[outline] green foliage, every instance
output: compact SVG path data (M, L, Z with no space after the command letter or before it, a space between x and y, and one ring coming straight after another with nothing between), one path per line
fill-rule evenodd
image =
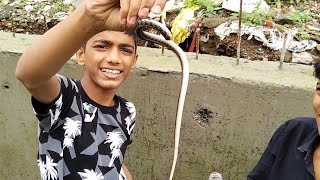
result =
M22 7L26 5L26 0L19 0L16 5L18 7Z
M56 12L61 11L66 12L68 12L73 9L70 8L71 5L65 4L64 5L63 0L56 0L52 8L53 11Z
M186 7L201 6L204 10L203 14L204 13L208 13L215 14L216 12L215 13L215 8L217 8L217 5L211 2L213 1L210 0L184 0L184 3Z
M32 4L32 8L31 12L34 13L38 13L36 12L42 13L44 11L44 7L47 5L51 5L52 7L49 11L55 13L60 11L63 12L69 12L74 10L74 7L70 4L65 4L64 5L63 0L56 0L52 2L54 3L35 2ZM19 0L16 5L17 7L22 8L26 6L27 4L27 0Z
M264 24L265 21L268 20L272 19L272 13L273 15L274 11L270 10L267 12L263 11L263 12L259 10L259 7L261 3L261 1L259 2L255 8L251 13L244 13L243 11L242 18L242 22L247 25L260 25ZM239 13L232 13L231 15L231 19L233 20L237 20L239 16Z
M310 38L310 34L308 34L308 33L303 31L299 31L298 34L298 38L301 40L309 40Z
M294 11L296 12L293 12L288 15L288 19L292 20L292 21L301 23L303 22L307 22L307 21L312 19L312 18L309 14L302 12L298 11Z
M308 3L308 0L264 0L267 2L265 3L272 4L273 4L279 1L283 4L292 4L297 3L295 4L302 3Z
M0 2L0 9L2 9L5 5L3 2Z

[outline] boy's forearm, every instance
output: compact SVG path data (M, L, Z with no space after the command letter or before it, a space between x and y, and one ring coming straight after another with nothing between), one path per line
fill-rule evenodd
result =
M133 178L128 169L124 164L122 164L122 168L126 176L126 180L133 180Z
M19 60L16 71L16 74L19 79L28 83L35 85L42 82L47 81L58 72L61 68L79 48L82 44L97 32L92 26L93 22L90 17L85 15L85 8L82 3L82 5L72 13L63 21L55 26L42 36L26 50Z

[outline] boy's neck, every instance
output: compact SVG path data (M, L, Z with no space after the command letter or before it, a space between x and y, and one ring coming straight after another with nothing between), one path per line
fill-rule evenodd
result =
M95 84L93 85L89 85L94 83L88 83L85 78L82 78L80 82L85 92L89 97L91 99L97 103L103 106L113 106L115 103L114 97L116 92L116 89L104 89L100 87Z

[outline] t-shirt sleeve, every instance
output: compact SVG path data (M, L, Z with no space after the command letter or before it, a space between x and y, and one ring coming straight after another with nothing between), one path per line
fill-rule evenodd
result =
M61 87L59 95L54 99L51 103L47 104L42 103L33 97L31 99L32 104L34 111L35 114L39 121L40 126L44 131L49 132L49 131L54 129L60 125L63 124L62 120L66 117L67 113L71 106L72 101L74 97L75 91L79 91L74 81L61 75L57 75L57 77L60 83Z
M258 163L251 172L247 175L247 180L268 180L269 178L270 173L274 163L277 157L276 156L278 152L279 148L280 145L283 140L285 132L287 131L288 123L290 122L286 122L277 129L273 135L266 149L262 155Z

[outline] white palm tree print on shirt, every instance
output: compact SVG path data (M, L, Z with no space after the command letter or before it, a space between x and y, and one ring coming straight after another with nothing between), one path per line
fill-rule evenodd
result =
M62 151L60 154L61 158L63 155L63 150L66 146L68 148L73 146L73 144L74 140L71 138L67 136L66 135L63 142L63 146Z
M66 121L64 124L63 129L65 129L65 136L69 136L70 138L74 139L76 136L81 135L81 121L75 121L70 118L68 118L67 116Z
M36 160L38 161L38 165L40 169L40 172L41 180L54 180L58 179L58 173L56 169L54 168L58 165L57 163L53 163L53 159L52 159L48 156L46 156L46 164L42 161L40 159Z
M53 163L53 159L52 159L48 156L46 156L46 165L47 175L47 179L52 180L50 179L55 180L57 179L57 174L58 176L57 169L56 171L55 166L59 165L57 163Z
M126 102L126 104L127 108L131 115L125 118L125 122L127 126L127 130L129 135L130 135L135 125L133 125L130 129L130 127L134 120L136 115L136 109L133 103L129 102Z
M129 116L125 118L125 122L127 126L127 130L129 135L130 135L135 125L135 123L130 129L130 127L132 123L132 120Z
M92 122L93 118L94 119L96 112L98 108L86 102L84 103L83 104L84 110L90 114L85 113L85 117L84 122ZM91 116L89 115L92 114Z
M80 121L75 121L70 118L67 117L63 127L64 130L65 128L65 136L64 138L62 152L60 154L61 158L63 155L63 151L65 147L71 147L73 146L74 138L79 135L81 135L81 125L82 125Z
M133 103L129 102L126 102L126 104L127 108L131 115L130 114L131 118L130 116L131 119L135 119L136 113L136 109Z
M55 107L54 111L51 109L49 109L49 111L51 119L51 127L54 123L58 118L61 112L62 104L63 104L62 99L63 96L61 94L60 96L56 102L55 103Z
M95 108L92 115L90 116L89 114L85 114L85 117L84 122L92 122L95 116L96 112L98 108L96 106Z
M40 170L40 172L41 180L47 180L47 175L46 164L42 161L39 159L36 161L38 162L38 166Z
M116 149L112 149L111 153L112 155L111 159L109 163L108 167L111 167L113 163L116 158L119 158L120 154L121 156L121 151L122 150L118 149L114 148Z
M92 170L84 169L84 172L78 172L78 173L83 179L84 180L103 180L104 178L102 174L100 172L99 174L96 172Z
M124 142L124 141L121 137L122 134L123 133L115 131L117 132L108 132L107 134L107 138L104 144L109 143L111 143L110 146L112 156L108 166L111 167L116 157L117 159L121 154L120 148Z

